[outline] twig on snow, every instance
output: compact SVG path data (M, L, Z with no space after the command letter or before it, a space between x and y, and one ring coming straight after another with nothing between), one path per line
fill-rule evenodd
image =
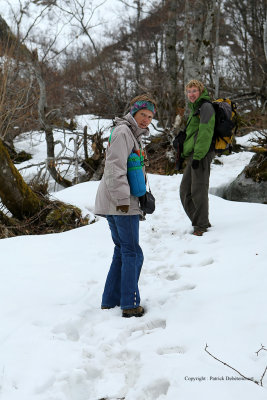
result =
M257 357L262 349L263 350L267 351L267 350L264 345L261 344L261 348L257 351L256 350Z
M230 365L216 357L207 350L208 346L206 343L205 351L213 358L223 364L229 368L233 370L246 380L253 382L258 385L263 386L263 379L267 370L267 365L261 377L260 381L258 381L253 378L246 377L245 375L244 375L239 371Z

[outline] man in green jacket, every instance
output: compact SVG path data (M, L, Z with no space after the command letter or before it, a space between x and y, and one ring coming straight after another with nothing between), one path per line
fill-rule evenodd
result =
M188 119L186 131L186 137L183 146L183 150L182 157L188 160L184 171L180 189L180 198L185 211L192 223L194 229L193 234L201 237L210 225L209 219L208 192L209 187L210 165L215 155L214 147L212 140L215 122L215 114L213 106L210 102L205 102L205 100L211 101L207 91L202 83L196 80L191 80L185 87L187 96L189 101L189 107L191 111Z

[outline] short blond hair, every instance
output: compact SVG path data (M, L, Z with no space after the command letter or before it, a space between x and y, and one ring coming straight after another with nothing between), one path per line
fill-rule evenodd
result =
M193 86L198 88L201 94L203 92L205 87L204 87L203 83L195 79L192 80L190 80L185 87L185 92L188 88L192 88Z

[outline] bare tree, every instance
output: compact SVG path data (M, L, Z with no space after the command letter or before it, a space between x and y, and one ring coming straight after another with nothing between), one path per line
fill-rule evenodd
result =
M0 63L0 138L11 148L13 148L13 139L20 130L12 128L14 125L27 126L31 113L33 113L35 102L34 90L35 90L34 80L27 64L15 59L14 48L8 45L4 48L0 48L0 52L2 55ZM23 74L21 73L23 68Z
M98 61L97 66L98 67L103 86L103 91L105 95L106 99L110 107L111 113L115 116L114 98L114 94L110 90L100 55L100 51L91 33L91 29L95 26L92 21L93 21L93 17L97 10L104 4L106 0L104 0L96 6L94 6L92 1L84 0L72 0L71 2L62 0L64 1L55 3L55 7L59 9L63 14L67 15L70 19L70 23L77 31L75 35L76 39L80 38L83 34L87 37L92 48Z
M260 0L256 2L252 0L227 0L224 5L224 15L227 19L231 28L231 40L232 44L229 45L231 52L229 56L229 64L230 68L226 66L226 73L231 80L231 86L233 81L239 94L248 95L253 98L260 99L263 104L267 98L267 62L264 45L265 41L264 36L266 31L264 29L266 21L266 0Z
M127 8L130 8L135 10L135 16L133 24L134 35L133 36L133 41L130 45L132 49L135 69L135 94L139 93L141 81L141 76L140 67L141 61L140 44L141 40L140 23L142 15L142 11L143 3L141 0L134 0L132 5L130 4L124 0L120 0L121 2L127 6Z
M38 111L40 124L46 135L47 151L47 168L54 180L58 183L64 187L68 187L72 186L72 182L62 177L56 168L56 164L55 149L54 142L53 129L49 115L53 112L47 113L46 87L42 74L40 63L39 63L36 51L31 59L31 60L36 78L39 85L39 94ZM54 111L58 113L55 109Z
M44 224L51 226L55 218L52 213L48 219L48 211L52 211L55 203L58 209L57 222L58 228L63 229L65 215L69 213L69 226L67 229L84 223L81 217L81 211L72 206L62 205L52 202L37 195L25 182L11 160L7 150L0 138L0 197L4 206L11 212L13 216L19 220L34 216L46 208L45 220ZM14 46L17 52L17 57L32 63L35 67L38 74L38 61L35 54L33 54L23 45L17 39L12 33L8 26L0 15L0 43L9 46ZM43 124L47 122L43 113L43 107L40 111L40 118L44 118ZM4 219L8 225L9 217L3 218L2 212L0 218L2 224ZM39 217L34 217L33 223L39 222ZM39 95L45 99L45 91ZM44 89L40 84L40 90ZM50 205L49 209L45 206ZM43 99L42 104L46 101Z

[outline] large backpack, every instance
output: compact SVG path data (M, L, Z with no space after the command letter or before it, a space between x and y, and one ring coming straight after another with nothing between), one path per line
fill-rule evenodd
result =
M234 135L236 134L237 128L237 121L236 104L228 98L220 98L212 102L207 100L202 100L201 104L208 102L212 104L215 111L215 123L213 139L214 146L217 153L221 153L225 150L229 150L231 153ZM197 113L199 113L201 107L200 107Z

